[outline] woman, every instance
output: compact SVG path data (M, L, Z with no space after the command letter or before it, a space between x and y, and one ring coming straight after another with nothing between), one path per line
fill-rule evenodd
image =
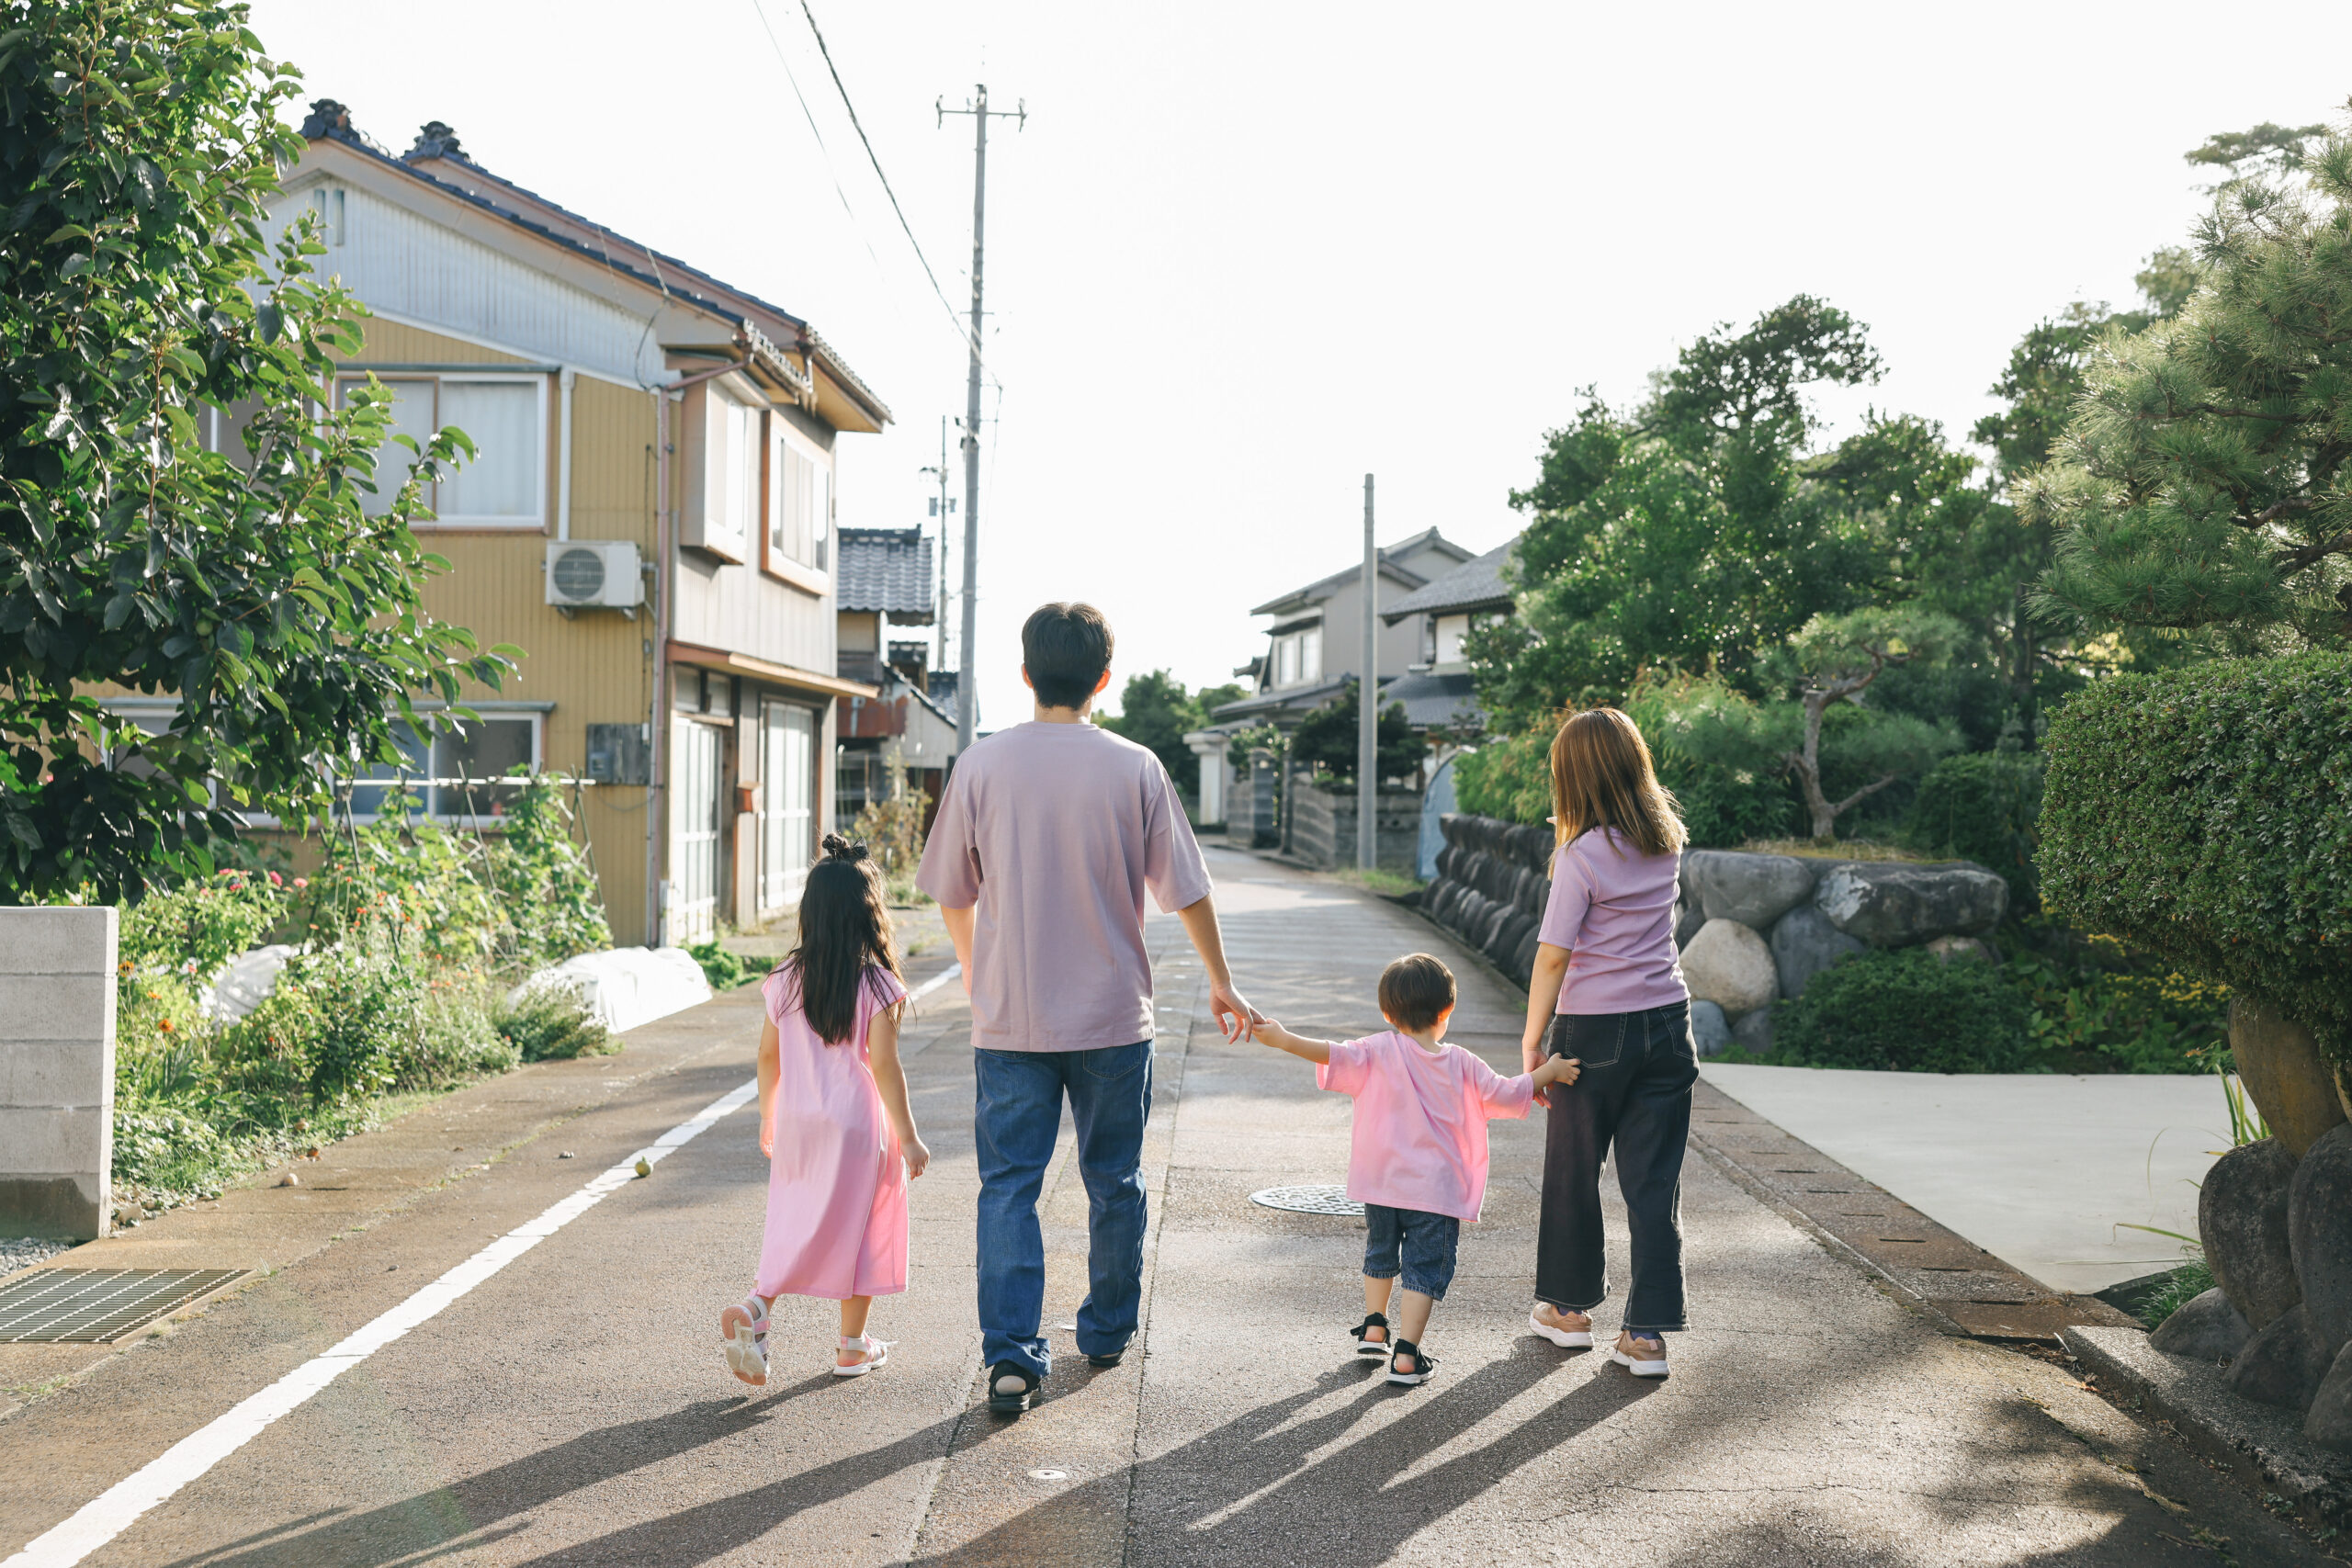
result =
M1599 1172L1612 1143L1631 1230L1632 1278L1611 1359L1643 1378L1668 1375L1664 1334L1686 1327L1679 1223L1679 1179L1697 1067L1688 1002L1672 935L1679 856L1687 838L1673 796L1657 782L1644 738L1627 715L1603 706L1565 720L1549 751L1557 848L1531 982L1522 1057L1531 1071L1550 1055L1579 1060L1581 1079L1537 1095L1549 1111L1532 1328L1563 1348L1592 1346L1590 1310L1608 1297Z

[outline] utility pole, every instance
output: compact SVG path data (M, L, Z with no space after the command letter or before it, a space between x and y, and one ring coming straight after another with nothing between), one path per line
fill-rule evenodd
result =
M1377 776L1377 553L1374 538L1374 479L1371 473L1364 475L1362 656L1358 691L1360 710L1357 781L1357 864L1367 872L1374 868L1376 852L1375 818L1379 783Z
M957 752L967 750L975 739L978 687L975 650L977 637L978 491L978 432L981 406L986 132L989 118L1015 118L1025 130L1025 99L1012 112L989 110L986 85L976 85L976 96L960 111L945 111L943 101L934 104L941 126L947 113L970 114L976 121L975 185L967 412L961 438L965 467L963 583L959 637L961 667L957 679Z
M937 521L938 545L938 582L935 607L935 652L933 667L934 671L947 670L948 572L948 520L954 513L956 502L947 493L949 476L946 455L947 415L941 418L941 459L936 467L925 466L921 471L936 479L939 492L933 502L932 514Z

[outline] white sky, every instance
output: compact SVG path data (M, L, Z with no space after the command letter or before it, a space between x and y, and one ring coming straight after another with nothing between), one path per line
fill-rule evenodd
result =
M810 0L863 121L950 300L968 301L971 120L933 117L985 79L999 107L1027 100L1026 131L998 121L990 134L987 277L1002 422L984 431L979 643L984 728L1026 717L1016 633L1026 610L1046 598L1089 598L1113 618L1121 672L1169 666L1191 687L1220 681L1261 646L1247 609L1360 554L1362 475L1376 472L1383 543L1430 525L1481 551L1516 529L1506 492L1532 482L1544 433L1568 418L1585 384L1621 402L1697 333L1811 290L1867 321L1892 373L1830 411L1848 426L1869 401L1967 427L2021 331L2077 296L2127 302L2142 256L2182 237L2204 202L2179 155L2215 130L2330 118L2352 87L2352 6L2289 0L2255 28L2224 28L2204 4L1741 5L1085 5ZM880 527L924 522L941 418L964 408L964 353L857 145L796 1L407 0L390 9L334 0L254 0L255 31L395 152L429 118L447 119L484 166L808 318L885 397L899 423L840 445L842 522ZM762 23L762 6L831 152L820 152Z

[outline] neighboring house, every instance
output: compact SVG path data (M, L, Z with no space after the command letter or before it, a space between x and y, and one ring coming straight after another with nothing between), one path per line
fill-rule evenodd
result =
M1221 706L1212 716L1221 726L1274 724L1287 731L1307 714L1342 695L1362 664L1363 568L1361 558L1342 570L1253 608L1251 614L1270 616L1268 651L1235 673L1256 682L1253 695ZM1471 553L1431 528L1378 552L1376 612L1472 558ZM1375 686L1405 673L1420 657L1419 626L1388 623L1377 630Z
M840 738L833 820L837 830L846 830L867 803L888 797L888 760L894 755L907 765L909 785L926 795L926 831L956 744L956 722L952 707L952 677L929 669L930 645L922 639L893 639L892 628L932 626L935 619L933 546L920 529L841 529L836 585L838 621L837 675L877 689L877 697L842 695L837 702ZM934 682L949 685L950 702L944 705L932 694Z
M371 310L364 355L345 364L338 397L373 374L396 393L399 427L417 437L453 423L473 438L480 455L427 497L438 516L418 531L455 569L426 585L430 611L528 654L503 690L465 694L482 719L460 736L412 738L412 769L432 780L481 780L517 764L587 777L582 816L616 942L676 942L709 937L719 920L752 925L796 903L821 824L831 821L836 699L876 697L876 685L838 673L832 558L833 451L839 434L878 432L890 412L808 323L768 302L599 226L475 164L439 121L400 156L356 131L343 105L321 99L301 129L309 145L273 207L279 224L313 212L324 226L321 273L338 275ZM500 792L477 784L428 784L426 807L446 819L494 827ZM363 817L382 792L359 789L352 806Z
M1417 634L1419 654L1406 674L1382 691L1383 702L1402 704L1408 722L1418 729L1465 733L1483 728L1484 715L1478 708L1463 640L1475 626L1514 614L1514 597L1503 579L1503 569L1518 538L1511 540L1433 579L1392 603L1380 606L1381 618L1390 626L1409 623Z

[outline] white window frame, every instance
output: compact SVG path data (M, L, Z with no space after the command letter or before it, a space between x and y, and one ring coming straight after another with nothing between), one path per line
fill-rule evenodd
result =
M506 822L500 815L442 809L447 796L450 805L463 798L461 785L438 784L432 754L444 731L430 720L443 709L418 706L419 718L428 721L420 734L425 744L424 770L420 775L401 768L383 774L372 773L348 781L352 787L389 786L413 778L412 792L424 803L424 817L442 826L478 831L502 831ZM478 702L463 705L475 710L478 723L528 722L531 728L529 757L534 778L546 771L546 706L518 708L497 704ZM379 813L337 810L336 821L366 826L378 820ZM253 826L276 826L276 818L256 816L247 818ZM394 715L392 721L396 726L404 723Z
M531 511L526 516L442 514L438 505L438 483L427 480L423 486L425 501L434 516L413 523L413 528L515 531L546 531L548 525L548 483L549 422L548 377L536 372L506 372L486 367L483 371L378 374L375 378L388 386L430 387L433 407L426 426L435 434L446 424L440 414L440 387L444 382L469 384L530 384L535 388L536 430ZM383 465L393 464L402 475L413 459L402 447L392 446L379 459L379 496L389 494L390 487ZM368 376L343 374L336 378L337 407L345 406L346 389L366 386Z
M768 557L818 570L828 570L832 505L832 472L830 456L778 414L770 417L769 469L766 501L768 513L763 535Z

